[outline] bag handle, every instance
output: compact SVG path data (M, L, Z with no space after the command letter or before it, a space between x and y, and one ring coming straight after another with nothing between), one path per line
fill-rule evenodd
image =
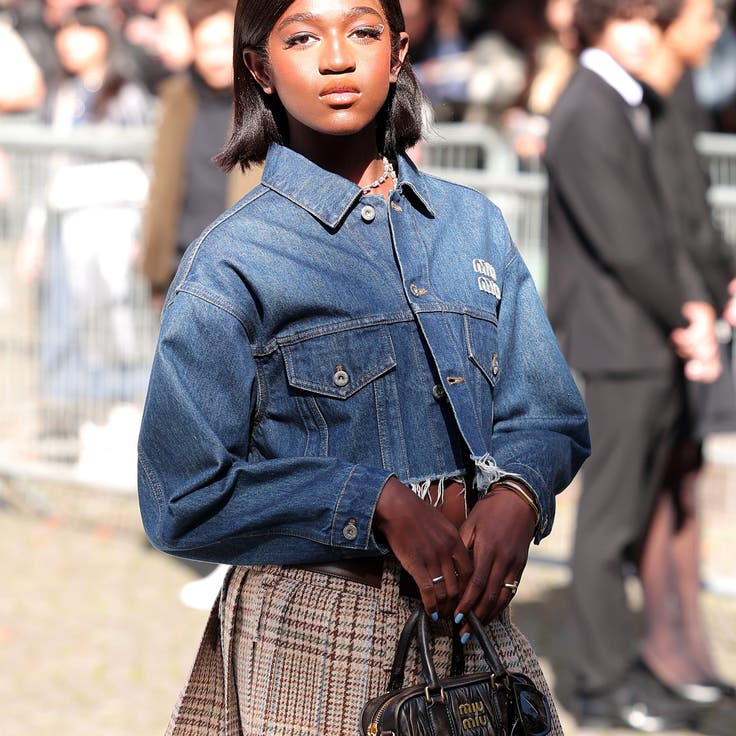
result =
M420 607L411 614L403 628L398 641L392 666L387 692L403 688L405 665L409 646L418 623L417 641L422 665L422 674L428 687L437 687L437 678L431 651L431 637L429 620L424 610ZM495 647L484 627L472 610L467 615L467 619L483 651L484 656L492 674L498 679L506 677L506 670L499 657ZM451 677L463 674L465 661L463 647L459 642L457 629L453 629L453 655Z

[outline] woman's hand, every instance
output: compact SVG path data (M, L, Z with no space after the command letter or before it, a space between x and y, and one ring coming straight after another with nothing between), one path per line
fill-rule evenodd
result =
M520 581L527 561L529 546L533 538L537 521L535 512L528 503L513 491L497 485L487 496L476 503L460 531L464 545L472 551L474 571L454 614L465 615L471 609L484 624L496 617L510 602L516 591L504 585ZM461 629L461 635L471 632L467 625Z
M457 528L437 509L420 498L393 476L385 485L376 506L374 525L384 536L399 562L415 581L419 589L425 609L429 615L451 616L459 598L469 581L472 573L472 560ZM440 576L444 579L436 583L432 580Z

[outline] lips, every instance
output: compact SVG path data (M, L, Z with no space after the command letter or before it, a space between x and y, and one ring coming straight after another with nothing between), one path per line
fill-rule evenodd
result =
M349 105L356 101L360 94L359 90L353 86L342 83L337 85L329 86L324 89L320 92L320 98L329 104L338 106L345 105Z

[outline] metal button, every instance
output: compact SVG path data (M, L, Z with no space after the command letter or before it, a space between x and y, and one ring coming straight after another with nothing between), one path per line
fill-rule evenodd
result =
M364 205L361 210L361 217L366 223L370 223L374 220L376 216L376 212L374 207L369 205Z
M439 401L444 399L446 397L446 393L443 387L439 383L433 387L432 392L434 398Z
M351 519L348 524L347 523L342 532L345 539L349 541L354 541L358 536L358 529L356 525L355 520Z
M494 353L492 357L491 364L491 370L494 377L498 375L499 371L499 363L497 354Z
M341 388L347 385L350 379L348 373L338 366L333 376L333 382L337 387Z
M412 283L410 286L410 291L414 297L419 297L425 295L427 292L427 290Z

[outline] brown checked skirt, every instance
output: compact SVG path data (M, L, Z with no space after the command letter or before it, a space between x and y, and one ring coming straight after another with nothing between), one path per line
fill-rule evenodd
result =
M218 604L212 610L191 674L173 712L166 736L359 736L359 717L366 700L385 692L398 636L417 601L399 595L399 564L387 561L380 589L304 569L275 566L231 568ZM525 672L548 697L552 711L552 736L563 736L550 693L532 646L510 620L508 609L488 627L502 661L509 669ZM434 657L439 675L449 673L451 641L446 623L434 625ZM466 671L487 669L480 647L472 639L466 646ZM407 664L405 686L421 681L417 651L412 645Z

